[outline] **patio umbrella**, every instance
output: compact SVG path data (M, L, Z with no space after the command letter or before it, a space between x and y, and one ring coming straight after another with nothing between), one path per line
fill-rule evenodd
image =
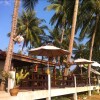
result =
M49 57L55 57L59 56L68 55L69 53L69 51L56 47L52 45L46 45L44 46L43 46L29 50L29 53L34 55L43 56L47 56L48 58L49 59ZM48 64L48 95L49 93L48 99L51 100L51 83L50 78L49 67L49 63ZM48 59L48 63L49 61Z
M94 61L93 60L92 66L99 67L100 67L100 64L98 62Z
M94 62L86 59L80 58L75 60L74 59L74 63L81 65L82 64L90 64ZM88 71L89 83L90 85L90 74L91 68L89 68ZM81 69L81 74L82 72L82 67Z
M65 55L69 54L69 51L63 49L50 45L45 45L47 46L43 46L29 50L29 53L35 55L41 56L54 57L58 56Z
M82 75L82 70L83 64L90 64L94 62L83 58L79 58L75 60L74 59L74 63L78 65L79 65L79 66L81 69L81 73Z
M86 59L80 58L75 60L74 59L74 63L79 64L90 64L94 62Z

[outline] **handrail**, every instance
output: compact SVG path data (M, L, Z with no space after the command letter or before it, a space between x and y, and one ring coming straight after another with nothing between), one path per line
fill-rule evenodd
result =
M34 90L47 89L48 87L48 79L47 74L41 74L33 73L31 79L25 79L21 80L20 88L26 89L27 88ZM52 89L54 87L60 88L67 87L74 87L75 86L74 83L74 75L70 76L64 76L60 79L51 79L51 85ZM87 77L83 75L84 76L76 75L75 74L76 78L76 86L80 87L81 86L88 86L89 85L89 81L88 83L89 80L88 77ZM96 78L91 78L91 85L96 85L97 84L97 80L93 80Z

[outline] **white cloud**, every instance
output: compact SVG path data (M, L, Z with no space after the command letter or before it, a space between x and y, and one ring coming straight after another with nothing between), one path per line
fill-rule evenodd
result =
M14 3L14 0L0 0L0 4L2 4L6 6L10 6L13 1Z
M4 0L4 4L7 5L9 5L10 4L9 0Z

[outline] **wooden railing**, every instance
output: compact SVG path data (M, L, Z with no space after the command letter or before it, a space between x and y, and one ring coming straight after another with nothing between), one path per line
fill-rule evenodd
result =
M43 74L33 73L31 76L30 78L30 76L25 79L21 80L20 87L22 89L31 89L33 90L38 89L36 90L41 89L47 89L47 86L48 82L47 84L48 80L47 74Z
M47 74L42 74L34 73L31 75L32 76L25 79L21 80L20 87L22 89L29 89L36 90L47 89L48 87L48 78ZM75 85L74 80L74 75L69 76L64 76L60 79L56 79L52 78L51 81L51 87L54 88L59 88L70 87L74 87L75 86L74 83ZM89 85L87 76L77 75L75 75L76 77L76 84L77 82L76 86L78 87L83 86L88 86ZM97 80L96 80L93 78L91 78L91 85L96 85L97 84Z

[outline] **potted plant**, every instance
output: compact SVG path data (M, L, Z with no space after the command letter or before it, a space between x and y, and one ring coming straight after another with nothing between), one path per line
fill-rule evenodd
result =
M25 71L25 73L23 69L20 70L22 71L20 71L15 74L15 84L13 88L11 89L10 90L10 95L12 96L16 96L17 95L19 91L19 87L21 79L25 79L29 74L30 73Z
M0 91L2 91L6 90L7 83L8 77L11 77L8 72L4 71L0 71L1 78Z

